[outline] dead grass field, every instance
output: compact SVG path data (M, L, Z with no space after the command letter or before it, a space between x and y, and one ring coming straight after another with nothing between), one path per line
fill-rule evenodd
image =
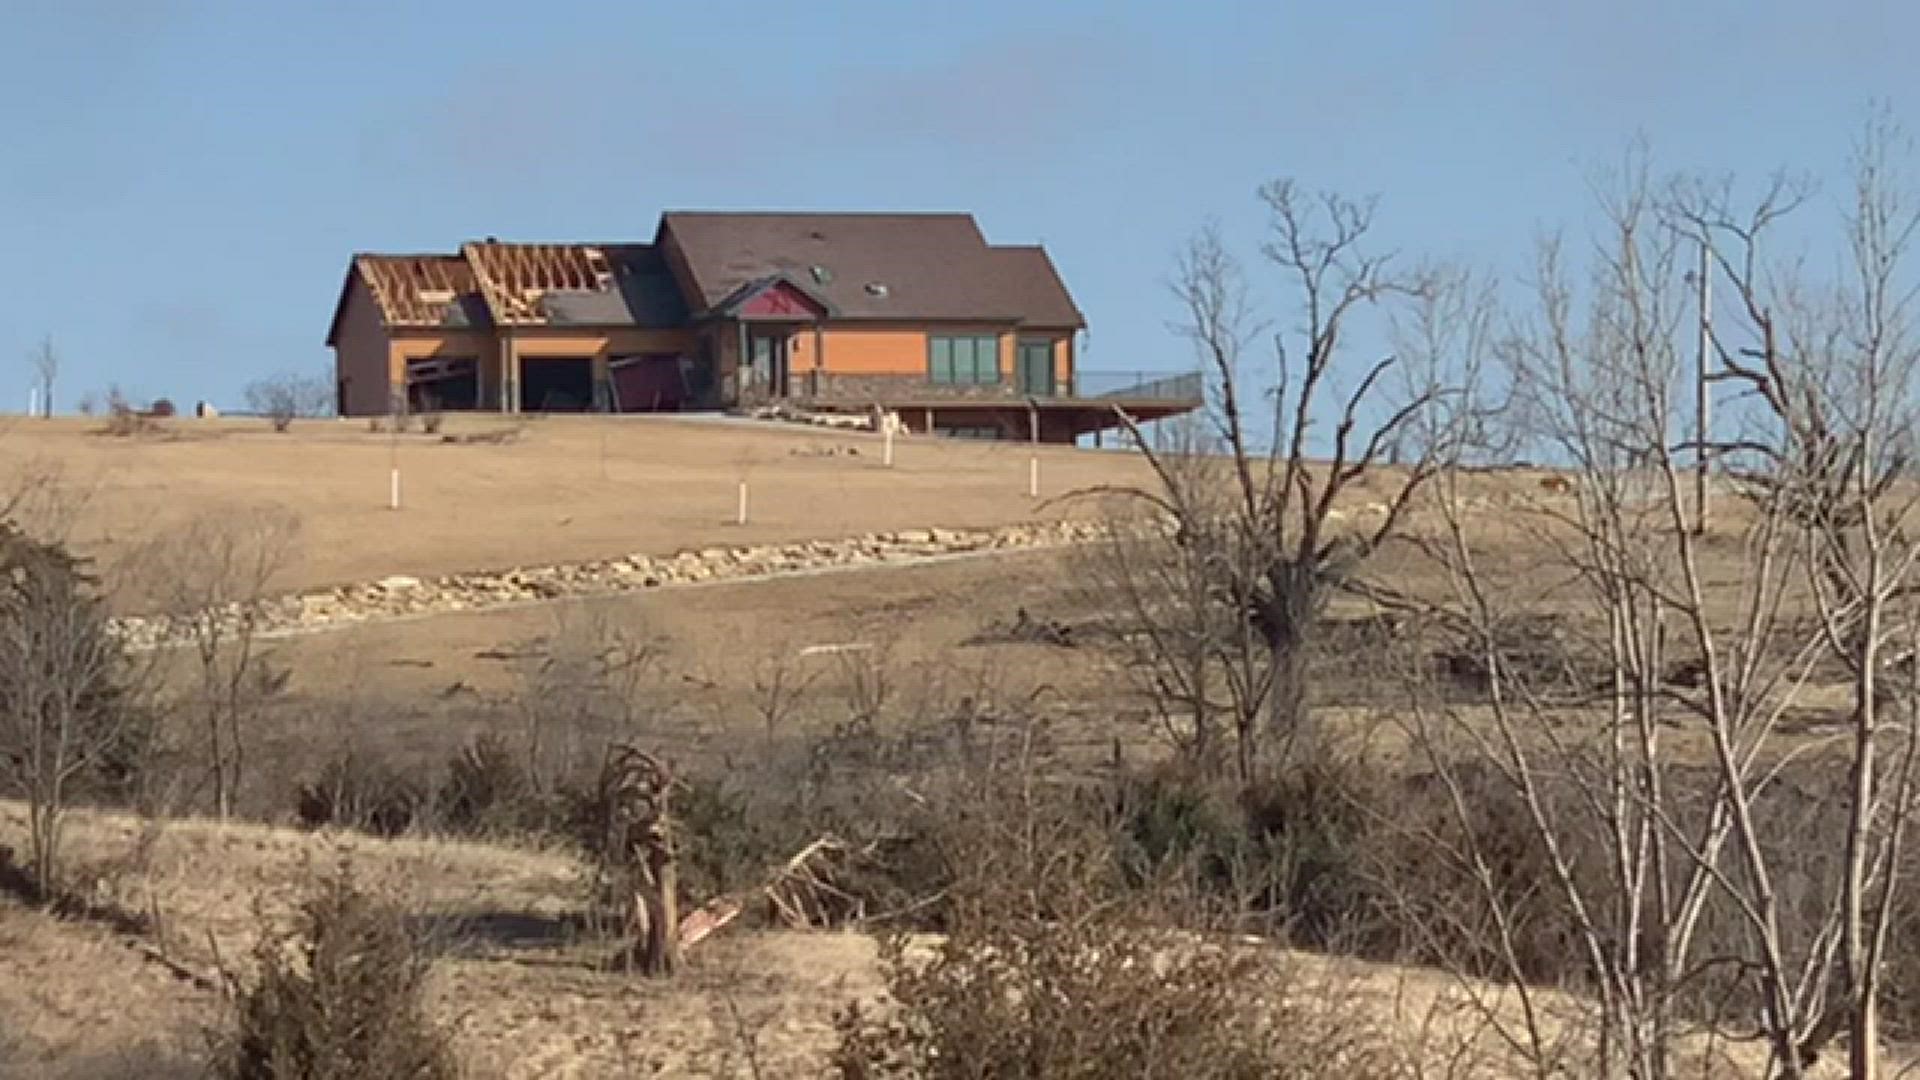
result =
M255 732L257 749L248 812L275 819L289 812L288 794L336 747L345 744L434 772L483 731L519 741L526 672L557 637L612 628L645 640L653 652L634 727L617 730L582 719L566 735L585 755L611 737L640 737L690 770L715 773L734 754L814 738L848 715L852 680L875 673L888 680L895 713L936 719L963 698L1006 710L1036 699L1058 717L1061 741L1081 739L1088 754L1105 752L1116 728L1133 730L1129 743L1157 744L1109 653L1099 648L972 641L993 623L1009 621L1023 607L1037 616L1073 619L1085 601L1064 577L1071 555L1027 553L854 573L694 587L373 624L276 642L274 656L294 673L289 695ZM772 732L761 713L768 681L782 663L797 693Z
M100 880L99 899L129 911L162 913L157 934L138 941L94 922L63 920L0 898L0 1076L166 1075L156 1065L194 1054L220 1003L140 952L144 940L198 971L244 954L259 925L254 906L281 913L320 870L349 855L364 881L397 892L441 929L447 953L434 982L435 1009L458 1030L460 1051L479 1076L818 1076L836 1007L880 991L873 940L860 935L730 931L700 950L687 977L666 986L610 974L572 933L584 908L581 869L561 854L423 839L396 840L184 820L167 823L139 863L141 823L120 814L78 815L73 853ZM84 502L73 528L79 547L106 560L198 513L281 505L302 519L302 546L277 588L743 543L931 526L987 526L1032 518L1023 447L903 440L897 470L880 469L874 437L761 425L654 419L531 422L507 445L449 445L416 433L400 440L408 509L384 509L390 438L347 423L311 422L279 436L257 421L176 421L164 436L111 439L78 422L20 423L0 435L0 470L53 461ZM934 564L659 591L373 623L274 643L275 658L294 672L290 694L255 732L245 813L284 821L292 789L344 743L432 772L482 730L515 736L514 695L537 643L590 623L623 628L654 649L639 735L679 762L710 771L756 738L803 738L840 716L860 668L884 668L902 700L1046 699L1049 713L1084 719L1089 753L1117 738L1148 753L1156 733L1106 649L970 640L1018 612L1079 623L1093 601L1072 582L1074 553L1030 552ZM1325 1000L1365 1007L1445 1053L1465 1039L1491 1040L1445 975L1275 953ZM1560 584L1539 572L1552 559L1496 508L1482 519L1496 576L1552 605ZM1042 451L1046 493L1144 479L1139 458L1055 448ZM767 673L785 663L808 689L776 733L757 712ZM1375 571L1412 593L1445 589L1421 556L1400 547L1384 554ZM1374 711L1361 691L1385 680L1362 669L1327 692L1356 718ZM1735 541L1710 553L1709 576L1718 587L1737 582ZM1750 1046L1693 1075L1758 1076ZM753 482L753 525L733 526L734 484L743 472ZM1538 485L1526 474L1476 480L1485 490L1534 498ZM0 837L20 835L19 807L0 803ZM581 729L568 736L591 750L615 732ZM449 430L473 432L505 422L465 417Z
M125 437L104 436L99 420L13 421L0 435L0 478L39 464L57 466L63 487L81 502L71 533L79 549L104 559L199 514L276 506L298 515L302 528L298 552L274 584L283 589L346 583L394 574L429 575L712 545L824 538L903 528L991 526L1032 519L1037 506L1027 493L1029 447L913 437L898 440L895 469L882 468L879 436L746 421L638 417L550 418L519 422L493 417L449 417L445 434L518 431L510 443L452 444L418 431L397 437L370 432L364 421L307 420L278 435L259 419L169 420L159 433ZM1143 479L1141 459L1124 454L1041 447L1043 495ZM389 468L398 445L404 509L387 509ZM750 484L749 526L735 525L737 484L744 475Z

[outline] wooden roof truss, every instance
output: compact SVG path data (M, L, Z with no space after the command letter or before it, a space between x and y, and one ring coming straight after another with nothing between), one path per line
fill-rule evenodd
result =
M507 325L542 325L549 321L539 302L547 292L600 292L610 288L613 275L605 253L597 246L558 244L513 244L487 242L465 244L461 252L477 277L479 288L496 322Z

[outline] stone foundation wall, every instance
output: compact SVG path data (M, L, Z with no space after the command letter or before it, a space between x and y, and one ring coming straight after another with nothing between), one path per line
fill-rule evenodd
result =
M1026 400L1011 382L981 385L963 385L935 383L920 375L856 375L821 372L795 374L790 387L792 398L822 403L863 405L903 400L1002 401L1017 402Z

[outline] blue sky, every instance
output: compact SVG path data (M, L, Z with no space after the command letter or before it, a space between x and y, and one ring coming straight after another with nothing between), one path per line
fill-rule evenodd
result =
M113 381L140 395L234 403L248 380L274 371L323 369L325 327L350 251L450 249L463 239L645 239L662 208L971 209L995 242L1046 242L1091 323L1087 369L1174 369L1187 362L1164 284L1172 256L1193 228L1214 218L1251 252L1262 224L1253 189L1275 175L1381 199L1380 239L1395 249L1517 273L1538 230L1581 220L1589 172L1643 133L1663 165L1759 174L1786 163L1834 178L1868 101L1880 99L1917 127L1919 7L1893 2L1618 2L1132 3L655 3L204 2L16 4L0 38L0 403L25 406L28 349L51 333L64 356L60 408Z

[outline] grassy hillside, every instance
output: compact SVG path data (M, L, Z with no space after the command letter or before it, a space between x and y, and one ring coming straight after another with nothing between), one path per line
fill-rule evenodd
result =
M105 559L200 515L281 508L299 519L300 544L274 583L285 590L401 574L424 575L707 545L842 536L875 530L996 525L1032 518L1037 505L1028 495L1028 447L920 438L900 439L894 469L883 468L878 436L744 421L655 418L550 418L526 421L470 416L450 419L443 435L374 433L361 421L306 421L278 435L260 420L168 420L157 431L129 436L104 435L99 420L13 421L0 435L0 487L51 470L77 546ZM1043 495L1142 478L1142 462L1133 456L1054 447L1041 449ZM389 470L396 461L402 473L403 510L388 510ZM738 483L750 483L749 526L735 525ZM506 442L448 442L444 437L502 433Z

